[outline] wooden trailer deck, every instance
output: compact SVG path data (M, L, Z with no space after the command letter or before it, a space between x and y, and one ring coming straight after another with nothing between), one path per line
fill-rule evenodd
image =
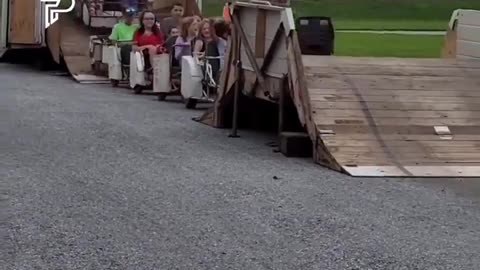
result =
M308 56L302 55L305 82L310 106L307 121L312 121L311 127L315 128L312 139L319 142L315 152L315 159L318 163L337 169L341 169L352 175L367 176L465 176L480 176L480 61L423 59L364 58Z
M314 162L356 176L449 177L480 177L480 61L472 59L416 59L319 56L302 55L290 10L275 6L236 2L232 16L234 30L226 60L226 66L222 75L218 98L213 109L202 118L203 122L219 127L223 126L228 105L232 103L232 98L236 83L240 82L242 94L276 103L282 99L281 88L285 84L284 75L288 77L288 93L295 106L299 120L312 141ZM241 60L240 76L236 75L236 60Z

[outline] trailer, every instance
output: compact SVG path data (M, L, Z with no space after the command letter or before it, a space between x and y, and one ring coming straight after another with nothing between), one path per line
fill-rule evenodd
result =
M59 46L50 39L50 36L55 35L56 28L45 29L45 13L42 2L35 0L19 0L15 1L5 0L0 0L0 57L9 49L33 49Z
M289 145L306 138L314 161L323 166L355 176L442 177L480 177L480 60L477 56L480 33L480 17L477 11L460 12L458 18L459 31L458 50L459 57L448 59L415 59L302 55L291 9L267 3L237 2L233 6L232 19L234 27L215 106L197 120L219 128L238 125L239 117L254 106L261 107L276 107L279 113L269 121L278 126L279 145L282 152L288 155ZM290 130L285 121L294 117L303 131ZM260 107L251 118L243 121L252 121L263 116ZM263 100L242 106L239 100ZM237 135L235 128L231 135Z

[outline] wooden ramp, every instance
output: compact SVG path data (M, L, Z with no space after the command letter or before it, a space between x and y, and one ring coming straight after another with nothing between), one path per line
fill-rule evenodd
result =
M96 76L93 72L91 64L92 64L90 56L90 36L96 34L91 31L79 21L76 21L73 16L67 15L63 15L59 24L60 28L60 51L69 72L76 81L82 83L110 83L108 77L100 76Z
M480 176L480 61L425 59L358 58L346 57L323 57L302 55L302 60L307 97L301 97L310 101L307 121L312 121L308 126L315 128L313 135L318 142L315 159L318 163L359 176L395 176L476 177ZM297 87L296 91L303 91Z
M302 55L289 10L280 7L247 3L236 3L232 16L234 28L221 80L218 98L213 109L204 116L205 122L217 127L224 126L227 108L233 102L232 94L237 81L242 88L243 95L279 104L282 96L292 99L298 119L312 141L314 162L356 176L446 177L480 177L480 61L473 59L425 59L369 58ZM236 75L236 60L241 60L240 76ZM283 73L287 75L288 85L284 87ZM289 89L282 95L282 89Z

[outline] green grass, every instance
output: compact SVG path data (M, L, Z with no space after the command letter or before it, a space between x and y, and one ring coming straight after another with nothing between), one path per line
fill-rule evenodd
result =
M462 8L480 9L480 0L291 0L292 7L296 17L305 16L328 16L332 18L335 29L340 30L445 30L452 13L455 9ZM398 57L405 57L436 58L440 56L443 43L443 36L422 36L387 34L351 33L336 33L336 55L355 56ZM204 0L204 13L208 16L217 16L221 15L223 0Z
M480 0L291 0L293 10L296 16L327 16L332 17L336 29L355 29L388 30L444 30L449 20L453 10L460 8L465 8L480 9ZM206 16L217 16L221 15L222 5L224 1L218 0L204 0L204 8Z
M411 35L385 34L355 33L337 33L335 39L335 55L350 56L362 56L385 57L402 57L425 58L436 58L440 57L443 40L443 36Z

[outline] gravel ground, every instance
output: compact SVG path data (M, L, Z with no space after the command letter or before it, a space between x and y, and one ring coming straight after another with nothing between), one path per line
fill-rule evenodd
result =
M287 159L264 144L272 140L269 136L243 131L239 139L228 138L226 130L213 129L190 120L200 112L187 110L176 102L157 102L153 96L135 96L123 89L114 89L106 85L79 85L66 78L32 71L26 68L0 64L0 203L1 269L323 269L480 269L480 196L478 180L418 180L375 178L352 178L317 166L309 159Z

